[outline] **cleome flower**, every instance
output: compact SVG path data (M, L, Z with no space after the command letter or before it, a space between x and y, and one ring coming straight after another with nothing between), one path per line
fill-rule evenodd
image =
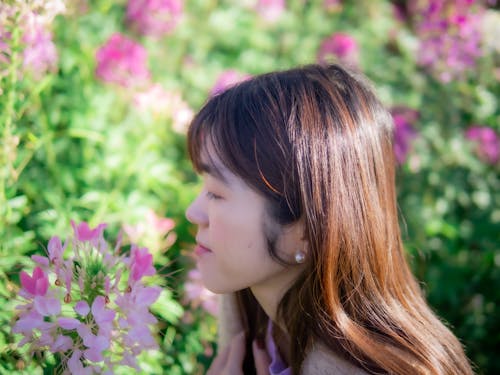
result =
M158 348L150 326L158 322L148 309L158 298L162 290L159 286L146 286L143 277L156 275L152 256L147 249L133 245L129 254L120 252L120 241L113 247L109 247L103 236L105 223L91 229L86 222L78 224L72 222L74 235L63 244L58 237L52 237L48 244L48 256L33 255L32 259L36 264L32 273L21 271L20 276L21 288L18 295L23 301L16 306L17 316L12 331L23 336L18 346L28 345L32 354L43 351L56 354L61 360L60 373L88 374L97 373L113 373L116 366L127 366L139 369L135 358L144 350Z

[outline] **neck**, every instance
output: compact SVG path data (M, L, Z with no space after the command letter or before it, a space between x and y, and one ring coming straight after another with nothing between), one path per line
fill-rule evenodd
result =
M274 324L279 326L282 331L286 332L283 322L280 322L277 315L278 306L280 301L296 279L299 271L300 270L288 269L272 279L253 286L250 288L253 294L268 317L272 320Z

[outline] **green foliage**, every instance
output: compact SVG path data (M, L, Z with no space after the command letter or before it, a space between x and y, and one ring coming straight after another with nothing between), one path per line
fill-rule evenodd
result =
M399 168L397 185L404 232L410 259L432 306L448 323L467 348L468 355L482 374L500 373L495 351L500 343L500 254L498 249L500 228L500 185L498 164L489 165L478 158L473 145L464 139L463 131L472 124L482 124L500 131L498 78L492 75L499 54L486 54L464 78L444 85L416 64L415 46L418 42L410 23L394 19L390 1L348 1L334 10L323 9L323 1L288 1L286 10L276 22L264 21L246 2L202 0L186 1L183 17L172 34L157 39L133 33L125 22L125 1L93 0L84 11L77 6L55 19L52 28L59 57L57 71L38 77L22 71L22 31L15 20L3 27L10 33L8 59L0 63L0 373L48 372L58 364L56 358L29 358L9 329L14 320L19 270L31 267L29 255L42 254L51 235L67 236L71 220L109 223L108 231L116 235L123 226L143 223L149 209L175 221L176 242L144 236L139 240L159 246L153 250L155 262L167 286L153 310L160 321L158 335L162 352L146 353L141 357L142 373L201 374L206 369L215 348L215 320L206 313L185 303L183 297L186 272L193 265L185 254L193 245L193 233L184 217L184 211L197 192L198 183L186 155L184 134L174 129L173 116L133 106L133 91L101 82L95 77L95 53L115 31L125 33L147 48L153 81L182 96L195 111L203 104L218 75L228 68L250 75L315 62L321 40L339 31L353 35L360 47L360 68L374 83L386 106L405 106L419 110L420 116L415 126L419 134L406 163Z

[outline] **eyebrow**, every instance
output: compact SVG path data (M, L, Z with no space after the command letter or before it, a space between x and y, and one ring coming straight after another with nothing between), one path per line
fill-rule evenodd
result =
M219 169L212 165L209 165L205 163L201 163L200 166L200 172L203 172L208 174L224 183L224 184L229 185L229 180Z

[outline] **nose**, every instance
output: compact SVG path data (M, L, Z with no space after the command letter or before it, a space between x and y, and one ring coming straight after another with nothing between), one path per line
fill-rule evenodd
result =
M202 198L204 195L202 191L196 198L189 206L186 210L185 217L192 223L200 226L203 225L208 225L208 216L206 210L206 200Z

